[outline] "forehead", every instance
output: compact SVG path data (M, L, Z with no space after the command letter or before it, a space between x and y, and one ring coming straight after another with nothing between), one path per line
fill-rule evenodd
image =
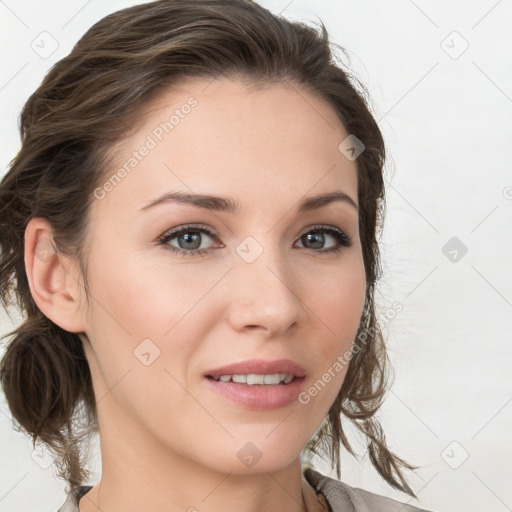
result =
M298 200L308 193L341 189L357 201L357 163L348 159L337 149L348 134L332 107L324 100L295 85L280 83L256 88L226 79L186 81L159 94L144 110L132 134L111 149L112 164L100 186L107 185L108 192L95 208L107 208L125 216L139 209L158 193L179 189L188 192L227 195L237 198L241 204L265 206L284 200Z

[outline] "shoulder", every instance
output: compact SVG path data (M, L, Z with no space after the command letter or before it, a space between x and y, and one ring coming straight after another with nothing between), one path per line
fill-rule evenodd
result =
M78 504L81 497L89 491L93 486L79 486L74 488L68 493L67 498L63 505L56 512L79 512Z
M303 471L305 477L316 490L324 495L331 508L332 512L411 512L432 512L425 509L420 508L358 488L354 488L345 483L322 474L310 467L306 467Z

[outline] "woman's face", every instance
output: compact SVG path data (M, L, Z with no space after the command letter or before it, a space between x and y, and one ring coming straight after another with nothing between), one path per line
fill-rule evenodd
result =
M358 229L357 197L357 164L338 149L348 135L329 105L303 90L277 85L254 91L226 79L190 82L159 97L137 131L112 150L115 161L111 172L95 191L87 243L89 284L92 297L90 308L82 307L87 356L93 377L101 429L135 446L182 458L224 472L272 471L295 461L328 412L342 384L347 367L346 353L355 338L363 308L366 282ZM223 384L206 376L214 368L254 359L266 362L288 359L303 367L304 377L289 384ZM165 194L220 196L223 200L204 199L198 204L161 199ZM311 203L299 209L310 197L337 193L341 199ZM250 396L235 400L228 391L235 388ZM182 231L161 240L163 235L172 231ZM224 208L230 200L237 208Z

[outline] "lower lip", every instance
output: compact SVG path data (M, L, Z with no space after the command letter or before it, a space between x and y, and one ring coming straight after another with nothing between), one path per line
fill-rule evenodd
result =
M228 382L217 381L212 378L204 377L211 387L226 398L243 407L254 410L268 410L280 408L290 404L297 400L304 387L305 377L296 378L288 384L270 385L249 385L230 381Z

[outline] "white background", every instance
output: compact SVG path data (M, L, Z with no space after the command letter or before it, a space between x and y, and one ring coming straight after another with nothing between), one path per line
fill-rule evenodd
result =
M268 0L259 2L271 10L294 20L324 20L333 41L348 49L353 69L370 90L376 115L391 153L387 169L387 214L382 246L384 275L377 298L384 310L397 300L404 308L385 328L396 378L381 415L390 446L408 461L422 467L410 479L423 507L437 511L492 512L512 510L511 464L512 370L511 316L512 308L512 241L511 234L512 182L512 0L456 1L395 0L390 2L345 0ZM53 63L67 55L75 41L96 21L112 11L137 3L132 1L53 1L1 0L0 5L1 77L0 172L4 172L19 148L17 117L23 104ZM0 511L55 512L65 499L64 484L32 458L30 440L14 430L4 397L0 405ZM372 469L367 457L357 461L343 452L342 479L347 483L408 502L408 497L390 488ZM46 48L59 44L53 54L39 56L30 45L50 33ZM467 254L459 252L445 255L442 248L454 236L467 247ZM13 327L3 315L0 335ZM317 461L320 471L330 475L327 464Z

